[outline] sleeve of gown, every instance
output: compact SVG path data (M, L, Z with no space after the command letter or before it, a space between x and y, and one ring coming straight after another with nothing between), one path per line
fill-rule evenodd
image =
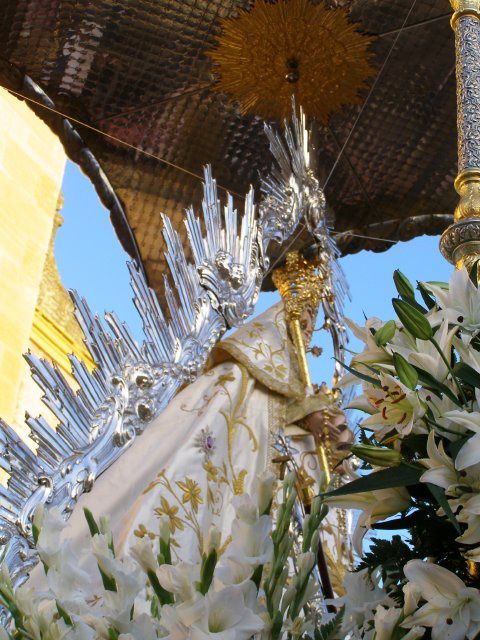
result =
M308 396L300 400L293 400L288 404L286 418L288 424L296 423L312 413L318 411L327 410L340 414L342 413L338 407L332 405L332 401L320 392L319 394Z

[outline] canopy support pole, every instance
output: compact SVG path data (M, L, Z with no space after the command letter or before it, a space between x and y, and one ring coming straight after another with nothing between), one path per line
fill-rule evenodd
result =
M461 199L454 212L454 223L443 233L440 243L440 249L443 256L458 268L466 267L470 269L480 257L480 0L450 0L454 11L451 22L455 34L456 52L458 152L458 175L455 181L455 188Z

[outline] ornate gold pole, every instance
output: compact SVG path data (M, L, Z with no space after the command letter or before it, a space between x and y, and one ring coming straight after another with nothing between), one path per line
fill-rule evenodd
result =
M303 308L317 308L321 299L323 285L315 271L315 266L307 261L297 252L289 252L286 257L285 266L275 270L272 276L275 285L279 291L284 302L286 317L296 352L300 371L300 375L307 394L312 387L305 346L301 330L300 319ZM331 474L325 445L315 436L318 457L328 484L331 480Z
M454 11L451 22L455 35L456 53L457 101L458 154L458 175L455 181L455 187L461 198L454 214L454 223L443 233L440 243L440 249L444 257L459 268L465 267L470 268L480 257L480 0L450 0Z

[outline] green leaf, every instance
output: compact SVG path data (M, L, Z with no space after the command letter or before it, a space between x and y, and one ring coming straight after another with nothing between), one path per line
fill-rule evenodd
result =
M202 564L200 574L200 582L198 590L204 595L206 594L209 589L212 582L215 568L218 558L215 548L207 555L204 554L204 556L202 560Z
M324 494L326 498L336 497L375 490L402 487L417 484L422 474L426 470L423 468L410 466L403 463L394 468L384 469L369 474L355 480L331 492Z
M446 498L444 489L436 485L430 483L426 483L428 488L439 505L444 511L446 515L457 531L460 535L461 530L457 520Z
M60 605L58 601L56 601L57 611L60 616L68 626L73 626L73 622L70 616L64 608Z
M472 436L465 436L453 442L451 442L449 446L449 452L451 456L453 461L455 462L457 456L460 450L466 443L470 438Z
M431 389L435 392L439 394L440 396L445 395L453 402L458 406L461 407L462 405L452 390L442 383L440 382L429 373L422 369L414 365L414 367L418 374L421 382L425 387Z
M375 342L379 347L383 346L389 342L394 336L396 331L396 325L394 319L387 322L375 333L374 338Z
M337 362L343 366L346 370L354 375L359 378L375 386L380 387L381 385L380 381L372 377L362 373L345 364L337 358L334 358Z
M395 286L399 294L402 299L413 300L415 297L414 289L413 286L407 277L398 269L396 269L393 274L393 278Z
M436 303L435 299L431 295L429 291L422 282L417 282L417 287L424 302L429 310L433 309L435 307Z
M409 331L415 338L423 340L431 340L433 337L433 330L424 314L409 303L403 300L393 299L392 303L397 315L407 331Z
M85 508L83 510L92 538L95 535L100 533L100 530L96 521L92 513L89 509Z
M469 272L469 275L470 279L474 285L474 286L478 288L478 276L479 260L476 260L471 268Z
M345 607L342 607L331 620L327 623L322 625L314 630L314 636L315 640L333 640L337 634L340 630L344 617Z
M155 572L151 570L147 570L147 575L151 585L157 597L159 602L163 605L168 604L172 604L174 601L173 595L162 587Z
M418 383L419 375L415 368L400 354L394 352L393 357L394 365L399 378L402 383L410 389L413 390L415 389Z
M463 382L471 386L476 388L480 388L480 373L473 368L469 365L465 363L457 363L453 368L455 375Z
M32 535L35 546L38 542L38 539L40 534L40 530L36 524L34 523L32 523Z

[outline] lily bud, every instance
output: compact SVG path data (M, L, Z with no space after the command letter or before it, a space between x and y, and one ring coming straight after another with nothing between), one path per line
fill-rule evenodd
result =
M276 482L276 475L270 472L266 472L257 477L257 495L259 515L268 515L273 498L274 487Z
M401 453L393 449L362 444L356 444L351 447L351 452L359 458L370 464L375 466L386 467L398 466L402 462L402 457Z
M394 320L390 320L383 325L379 330L377 330L374 336L375 343L379 346L383 346L389 342L394 336L396 331L396 325Z
M316 553L318 549L320 542L320 537L319 532L317 529L313 534L311 543L310 547L313 552Z
M159 535L161 540L168 544L170 539L170 524L169 517L165 515L161 515L159 519Z
M213 551L218 551L221 545L221 532L214 524L210 528L206 543L206 547L204 550L207 555Z
M415 295L413 286L406 276L398 269L394 271L393 279L395 286L398 292L402 299L414 299Z
M415 338L428 341L433 338L433 330L424 314L422 313L406 301L393 298L392 303L397 315L407 331Z
M416 388L418 381L419 376L415 368L400 354L394 352L393 357L394 365L399 378L402 383L407 387L412 390Z
M304 552L306 553L301 553L298 558L298 574L301 580L305 578L312 570L315 564L316 560L315 554L311 551Z

